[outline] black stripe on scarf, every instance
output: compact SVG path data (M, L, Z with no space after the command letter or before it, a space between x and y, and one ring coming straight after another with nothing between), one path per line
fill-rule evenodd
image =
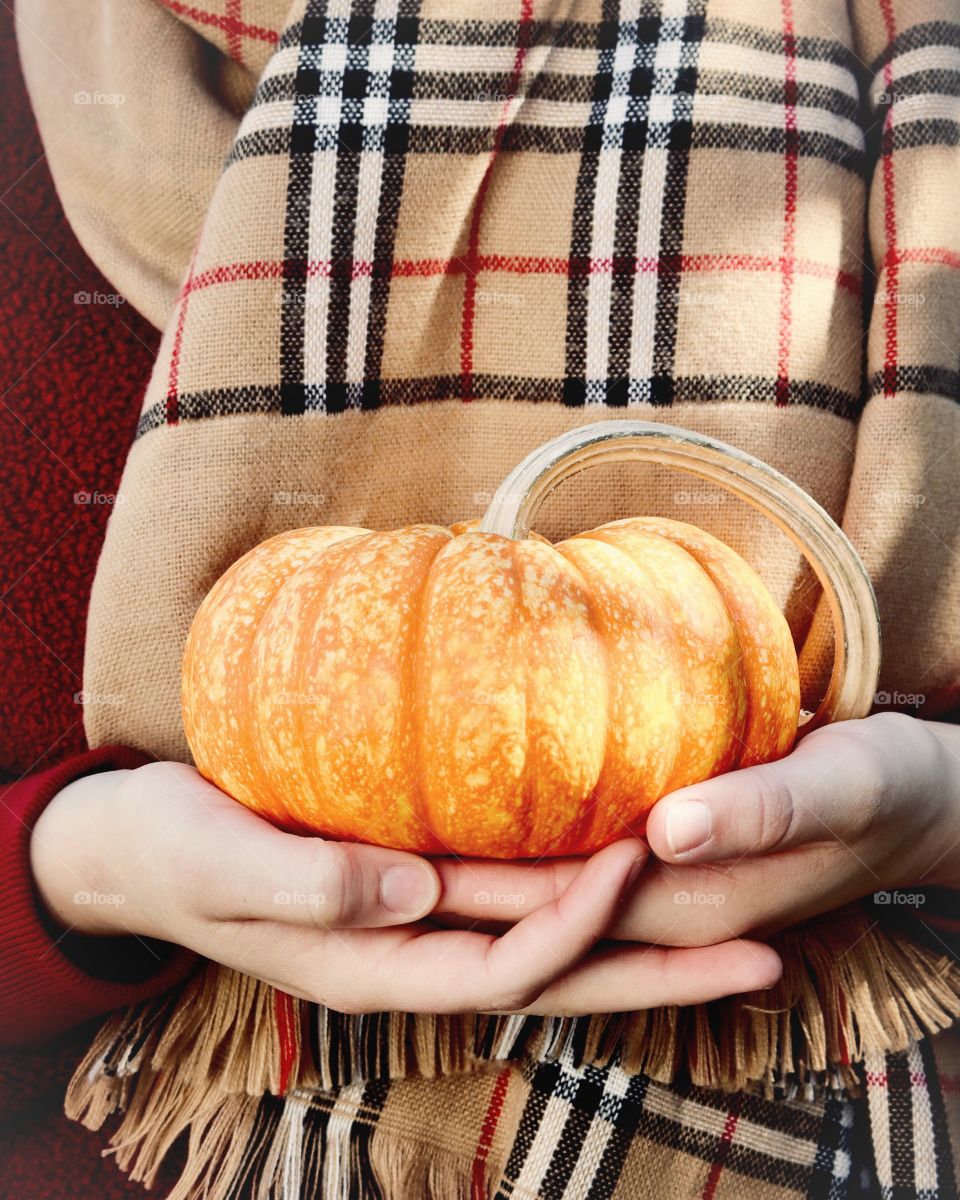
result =
M305 409L304 325L307 300L307 275L309 256L310 207L316 146L316 107L321 85L320 73L313 64L310 49L324 41L327 29L326 19L317 12L322 6L315 2L309 4L302 24L295 87L293 124L288 134L289 165L284 232L283 290L281 296L280 345L280 410L287 415L301 415Z
M410 103L413 98L415 49L419 36L419 0L401 0L393 32L394 49L387 89L389 113L384 139L384 159L380 182L380 193L374 247L374 262L384 264L384 269L372 271L364 369L364 387L360 405L366 409L379 404L379 387L384 351L384 334L391 283L390 264L393 260L410 139Z
M949 1134L945 1095L941 1081L934 1051L929 1039L922 1039L918 1047L928 1085L927 1092L931 1108L934 1135L933 1140L937 1171L937 1183L942 1197L960 1195L960 1179L952 1151L951 1139Z
M689 162L693 136L693 95L696 90L698 48L704 37L706 0L693 0L683 21L680 66L675 78L672 120L669 129L669 152L662 208L659 256L662 267L658 273L651 392L650 400L655 404L671 404L675 395L674 371L681 275L679 265L683 244Z
M178 418L181 422L242 414L287 412L283 405L284 392L282 386L252 385L243 387L210 389L178 395ZM681 377L674 381L674 401L769 403L774 395L775 377L718 375ZM569 402L569 380L475 374L471 378L474 399L496 399L546 403ZM383 379L375 382L379 405L408 405L458 399L460 379L457 375ZM848 419L857 416L861 406L860 396L816 381L791 381L790 403L810 406ZM149 408L141 417L137 432L138 438L167 422L164 402ZM326 390L320 385L305 385L302 393L306 411L321 411Z

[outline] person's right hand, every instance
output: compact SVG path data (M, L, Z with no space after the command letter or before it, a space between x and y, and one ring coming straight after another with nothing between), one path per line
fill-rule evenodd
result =
M469 929L441 929L424 920L441 899L441 878L428 860L399 851L285 833L244 808L184 764L159 762L133 770L91 775L64 788L41 815L31 839L31 862L40 896L61 925L94 934L137 933L185 946L206 957L259 978L291 994L346 1012L398 1010L443 1013L486 1011L568 1015L694 1003L773 985L782 966L773 949L740 939L702 948L667 949L639 944L599 944L648 855L642 841L619 841L590 857L559 897L537 909L500 936ZM448 861L444 873L470 874L472 864Z

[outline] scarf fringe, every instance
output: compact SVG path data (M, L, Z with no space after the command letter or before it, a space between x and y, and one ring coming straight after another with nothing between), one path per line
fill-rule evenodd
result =
M234 1200L238 1195L285 1200L322 1196L327 1200L355 1200L359 1197L417 1197L426 1200L493 1200L494 1180L486 1165L441 1150L388 1137L370 1137L370 1124L357 1118L366 1084L356 1084L343 1088L332 1103L318 1105L311 1090L296 1089L283 1098L221 1094L191 1120L186 1167L168 1196L168 1200ZM116 1148L118 1161L133 1181L152 1187L162 1160L158 1146L143 1146L134 1154L127 1145Z
M351 1143L352 1116L367 1081L462 1072L496 1061L536 1060L618 1065L667 1084L682 1074L698 1087L813 1100L825 1094L856 1094L859 1063L865 1055L898 1050L950 1026L960 1015L960 971L949 957L882 928L859 909L779 935L774 942L786 962L783 979L771 990L685 1009L675 1007L589 1018L502 1016L450 1017L396 1013L348 1015L286 997L267 985L212 963L206 964L176 993L109 1018L71 1080L65 1104L68 1116L98 1130L114 1112L123 1115L108 1150L132 1179L150 1186L175 1140L188 1134L187 1165L169 1200L227 1197L240 1181L255 1182L255 1195L350 1197L363 1168L390 1183L385 1195L459 1196L459 1172L441 1160L419 1163L383 1138ZM311 1096L336 1092L328 1120ZM360 1164L360 1153L377 1160Z

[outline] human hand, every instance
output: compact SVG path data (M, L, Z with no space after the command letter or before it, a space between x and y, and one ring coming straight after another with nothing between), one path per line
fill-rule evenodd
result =
M441 929L423 920L440 898L441 880L433 864L408 853L284 833L229 798L187 765L157 762L133 771L90 776L65 788L46 809L33 832L31 858L38 889L47 906L63 924L96 934L136 933L177 943L296 995L347 1012L398 1010L439 1012L518 1011L559 1014L610 1011L698 1001L772 985L780 975L781 961L769 947L737 941L704 949L663 950L631 945L599 945L646 855L644 844L632 838L614 844L580 864L568 886L500 937L478 931ZM452 861L443 870L463 893L472 865ZM114 899L116 903L75 903L77 890Z
M650 863L607 936L674 946L702 946L747 934L766 935L869 894L914 886L960 886L960 728L885 712L813 731L783 760L730 773L682 789L658 801L649 814L645 838L659 861ZM470 894L445 886L443 905L467 917L513 922L561 892L580 869L581 859L536 864L479 864L484 894L523 898L521 904L470 904Z

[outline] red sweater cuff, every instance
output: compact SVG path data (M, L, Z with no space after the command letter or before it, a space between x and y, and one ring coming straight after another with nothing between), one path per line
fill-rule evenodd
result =
M30 838L35 823L51 799L71 781L101 771L136 768L150 761L146 756L124 747L108 746L72 758L54 768L8 786L0 795L0 1046L22 1046L43 1042L92 1017L160 994L185 977L196 958L190 951L170 947L158 963L157 971L141 982L115 982L90 975L68 957L45 916L34 887L30 863ZM115 943L119 955L130 940L117 938Z

